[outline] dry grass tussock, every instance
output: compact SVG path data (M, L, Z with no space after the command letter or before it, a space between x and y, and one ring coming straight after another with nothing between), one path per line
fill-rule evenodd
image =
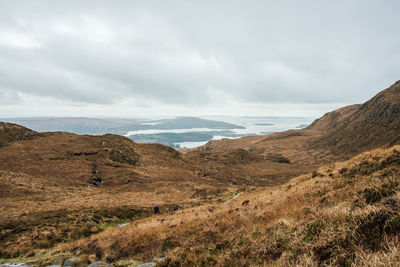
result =
M166 260L158 265L165 266L332 266L395 266L399 263L400 201L400 146L385 150L380 149L360 155L348 161L323 167L311 174L300 176L283 185L243 194L238 198L222 204L210 204L182 210L174 214L167 214L139 220L124 228L112 228L71 244L57 247L57 253L69 251L82 255L87 255L112 262L129 259L140 261L147 261L162 256L166 256Z

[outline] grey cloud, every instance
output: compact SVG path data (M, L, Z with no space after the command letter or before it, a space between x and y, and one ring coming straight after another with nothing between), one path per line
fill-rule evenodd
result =
M0 95L10 104L21 94L55 98L61 100L108 105L129 98L150 102L169 103L185 106L196 105L206 106L210 103L222 101L215 96L228 96L238 103L346 103L361 102L399 78L400 47L399 22L397 18L398 1L316 1L93 1L0 1L0 38Z

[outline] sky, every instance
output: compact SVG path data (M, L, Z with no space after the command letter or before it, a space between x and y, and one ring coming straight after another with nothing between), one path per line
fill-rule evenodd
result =
M400 79L400 22L398 18L399 0L285 0L267 1L210 0L108 1L0 0L0 117L43 116L109 116L114 117L231 115L238 116L319 116L331 110L348 104L362 103Z

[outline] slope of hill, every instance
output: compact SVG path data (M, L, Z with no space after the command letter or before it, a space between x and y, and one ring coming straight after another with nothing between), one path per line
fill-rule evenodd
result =
M357 111L361 105L357 104L353 105L352 105L341 108L338 109L328 113L316 120L311 124L307 127L307 129L314 130L327 131L332 129L345 122L346 119Z
M287 157L293 162L301 164L319 164L337 161L347 159L361 152L380 147L388 147L400 143L400 81L396 83L384 90L362 105L353 105L336 110L327 114L313 122L307 129L293 130L261 137L247 137L233 140L211 141L204 146L196 149L203 151L214 152L228 151L233 149L242 148L255 153L263 155L271 153L277 153L282 154Z
M314 143L314 145L323 148L329 147L334 148L335 152L341 151L345 151L351 154L357 153L379 147L387 147L400 143L400 80L388 88L384 90L362 105L355 107L336 125Z
M266 173L273 174L273 169L279 169L281 163L269 157L260 157L250 152L238 155L234 162L225 163L225 153L217 153L212 156L205 154L198 154L194 153L183 155L170 147L157 144L138 144L125 137L114 135L93 136L81 135L59 132L38 134L25 128L21 127L22 131L34 134L35 138L21 142L17 139L0 149L0 169L5 171L20 172L29 175L38 175L51 178L55 181L59 181L70 184L83 185L121 186L138 188L145 184L155 184L156 181L185 182L193 181L211 184L227 184L226 180L215 178L218 176L229 177L230 181L236 180L235 184L241 184L240 179L246 184L259 184L261 176ZM301 166L291 164L282 172L276 172L276 176L292 177L300 172ZM14 135L14 129L11 134L9 131L0 131L0 137ZM238 165L236 169L229 168L229 163ZM246 167L253 164L258 167L251 170ZM241 172L241 167L247 170ZM256 160L247 160L249 157Z
M95 136L81 135L59 132L38 134L26 128L10 124L2 124L0 139L7 140L0 149L0 257L13 257L30 253L35 249L48 249L61 242L69 242L104 230L103 226L150 215L154 205L159 205L164 212L172 210L173 206L189 207L207 203L221 201L225 196L242 189L283 183L293 177L310 169L292 164L280 157L263 157L244 150L240 150L223 153L195 153L183 155L172 148L157 144L138 144L125 137L114 135Z
M395 266L400 260L399 240L400 224L400 145L386 150L381 149L359 155L348 161L322 167L316 172L300 176L283 185L241 194L238 198L222 203L216 203L184 209L174 214L166 214L138 220L123 228L110 228L100 233L73 243L59 246L52 250L52 255L75 255L86 261L105 260L117 266L137 262L149 261L162 257L167 257L159 266L292 266L351 266Z

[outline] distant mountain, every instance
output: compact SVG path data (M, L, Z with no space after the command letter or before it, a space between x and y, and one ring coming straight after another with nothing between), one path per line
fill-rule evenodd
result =
M244 129L245 127L234 124L221 121L217 121L199 118L197 117L177 117L173 119L162 120L158 121L153 121L158 123L154 125L146 125L145 129L182 129L199 128L222 129Z
M173 119L151 120L146 119L102 118L70 117L33 117L31 118L8 118L0 119L1 121L19 124L39 132L57 131L68 132L78 134L87 134L98 135L110 133L123 135L130 131L157 129L163 130L176 129L206 128L215 129L243 129L244 127L230 123L193 117L177 117Z

